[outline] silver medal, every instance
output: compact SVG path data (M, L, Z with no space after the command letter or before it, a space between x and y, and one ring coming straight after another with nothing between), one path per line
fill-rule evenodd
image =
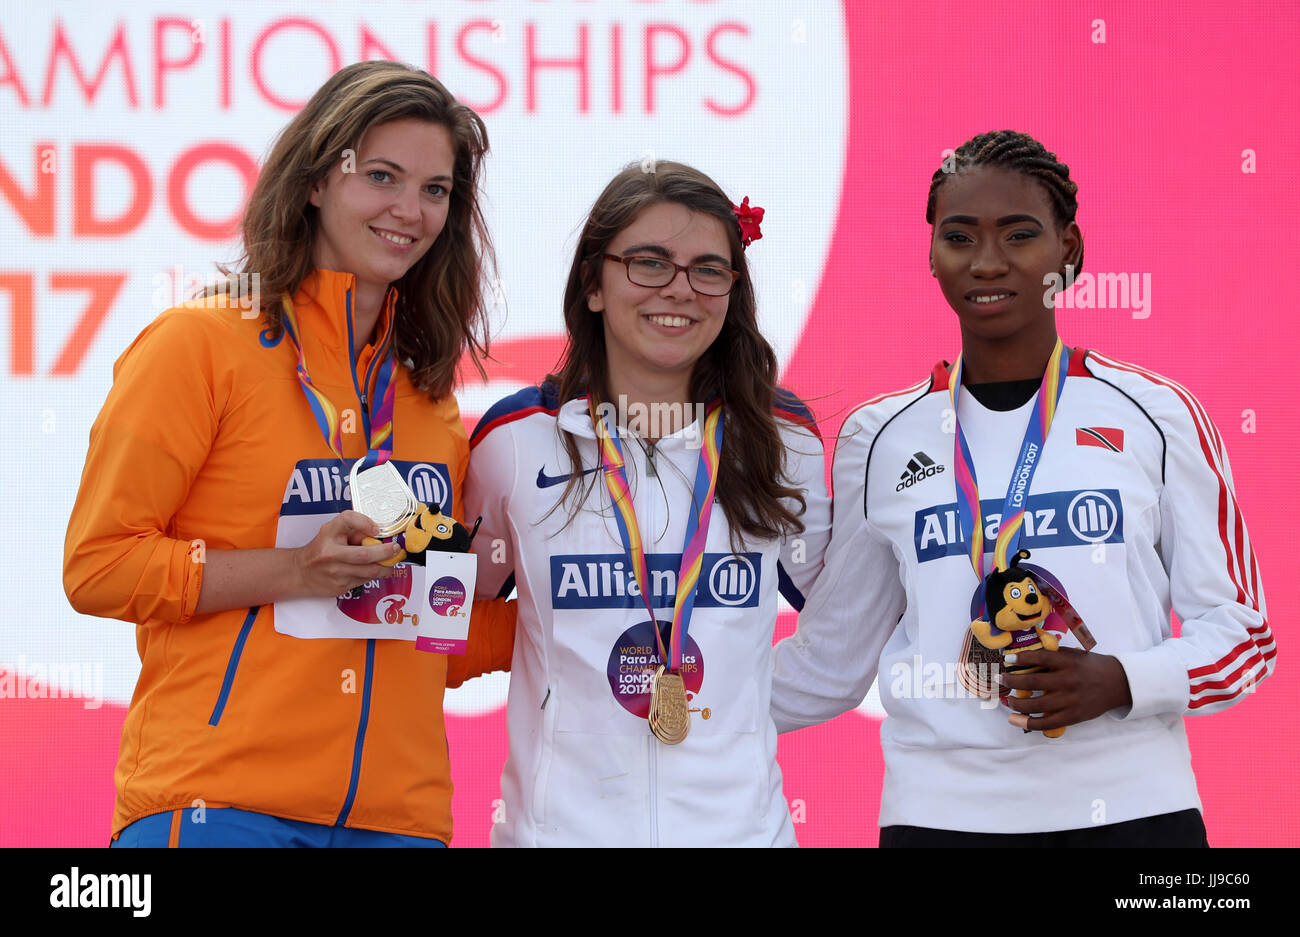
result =
M379 538L391 537L404 529L408 521L419 512L419 505L410 489L393 463L387 462L362 471L362 460L358 460L353 466L350 477L351 498L354 510L368 517L379 527Z

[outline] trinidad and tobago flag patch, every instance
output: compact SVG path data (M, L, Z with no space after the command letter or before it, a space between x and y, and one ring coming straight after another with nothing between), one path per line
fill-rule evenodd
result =
M1124 433L1123 429L1104 427L1078 427L1076 431L1076 444L1082 446L1094 446L1107 449L1116 452L1122 452L1124 445Z

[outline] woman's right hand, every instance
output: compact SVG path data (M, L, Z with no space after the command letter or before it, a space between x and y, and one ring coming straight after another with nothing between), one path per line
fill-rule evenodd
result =
M395 542L381 543L367 546L362 544L364 537L376 537L379 529L367 516L347 509L323 525L313 540L293 552L293 561L299 583L298 595L335 597L371 580L390 577L396 570L380 565L380 561L389 559L399 553L402 548Z

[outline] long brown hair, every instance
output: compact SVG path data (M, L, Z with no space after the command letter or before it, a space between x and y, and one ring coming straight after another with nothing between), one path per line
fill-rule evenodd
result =
M423 71L394 61L368 61L347 66L329 78L278 136L262 168L246 208L242 225L243 255L233 269L221 268L226 276L257 273L263 302L262 317L274 336L282 332L280 295L294 292L313 269L313 250L319 227L319 210L308 202L310 192L350 150L355 155L366 132L375 125L415 117L447 128L456 156L448 219L441 233L423 257L395 284L398 289L396 343L397 358L410 362L410 380L435 400L452 392L458 364L466 350L480 374L486 377L481 360L488 352L488 309L483 282L486 272L494 267L494 256L479 200L482 161L489 148L485 125L476 113L458 102L437 79Z
M804 531L800 517L806 505L802 489L791 487L785 474L785 449L773 413L776 390L777 358L757 327L755 295L732 203L714 181L696 169L675 162L659 161L652 167L631 163L606 186L591 210L579 239L563 300L568 341L558 372L547 379L556 385L560 402L588 393L600 402L611 399L603 316L589 311L586 298L600 287L601 258L613 240L649 206L668 202L720 219L728 235L733 267L739 274L730 296L724 323L718 337L695 364L690 381L691 399L700 404L719 397L724 407L725 432L715 496L731 527L733 548L739 549L740 538L769 539ZM561 503L571 498L570 518L577 514L596 476L581 485L576 470L561 495ZM575 469L582 467L575 437L565 431L563 443ZM781 499L795 499L801 506L796 514Z

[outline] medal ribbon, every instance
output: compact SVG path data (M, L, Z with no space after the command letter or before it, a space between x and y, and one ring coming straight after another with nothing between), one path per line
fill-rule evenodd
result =
M380 402L372 414L370 405L363 405L361 413L368 450L363 462L363 470L384 463L391 457L394 437L393 416L395 393L395 360L394 339L396 315L393 307L396 294L390 290L383 316L387 321L375 353L366 369L364 388L369 388L374 377L374 398ZM305 396L327 444L340 461L346 461L342 453L342 432L338 412L331 402L313 383L306 364L295 310L290 297L286 294L282 297L283 323L285 331L298 353L297 374ZM347 302L350 342L351 347L351 293L349 289ZM363 404L368 400L361 391Z
M604 479L615 508L614 516L638 586L650 617L661 662L673 671L680 671L683 645L693 610L711 512L714 500L723 434L722 401L714 400L707 408L700 455L696 470L693 492L694 511L689 514L677 583L669 647L665 649L652 602L645 549L634 510L621 442L606 413L604 420L597 416L595 402L589 399L589 410L597 433Z
M994 569L1006 570L1009 557L1014 556L1019 543L1030 484L1035 473L1063 390L1068 369L1070 353L1058 338L1046 368L1021 446L1019 456L1008 487L994 548ZM984 526L975 469L967 441L958 418L955 432L954 461L956 493L962 532L970 548L969 560L982 586L985 579L984 550ZM961 383L962 359L960 354L950 373L949 391L956 419Z

